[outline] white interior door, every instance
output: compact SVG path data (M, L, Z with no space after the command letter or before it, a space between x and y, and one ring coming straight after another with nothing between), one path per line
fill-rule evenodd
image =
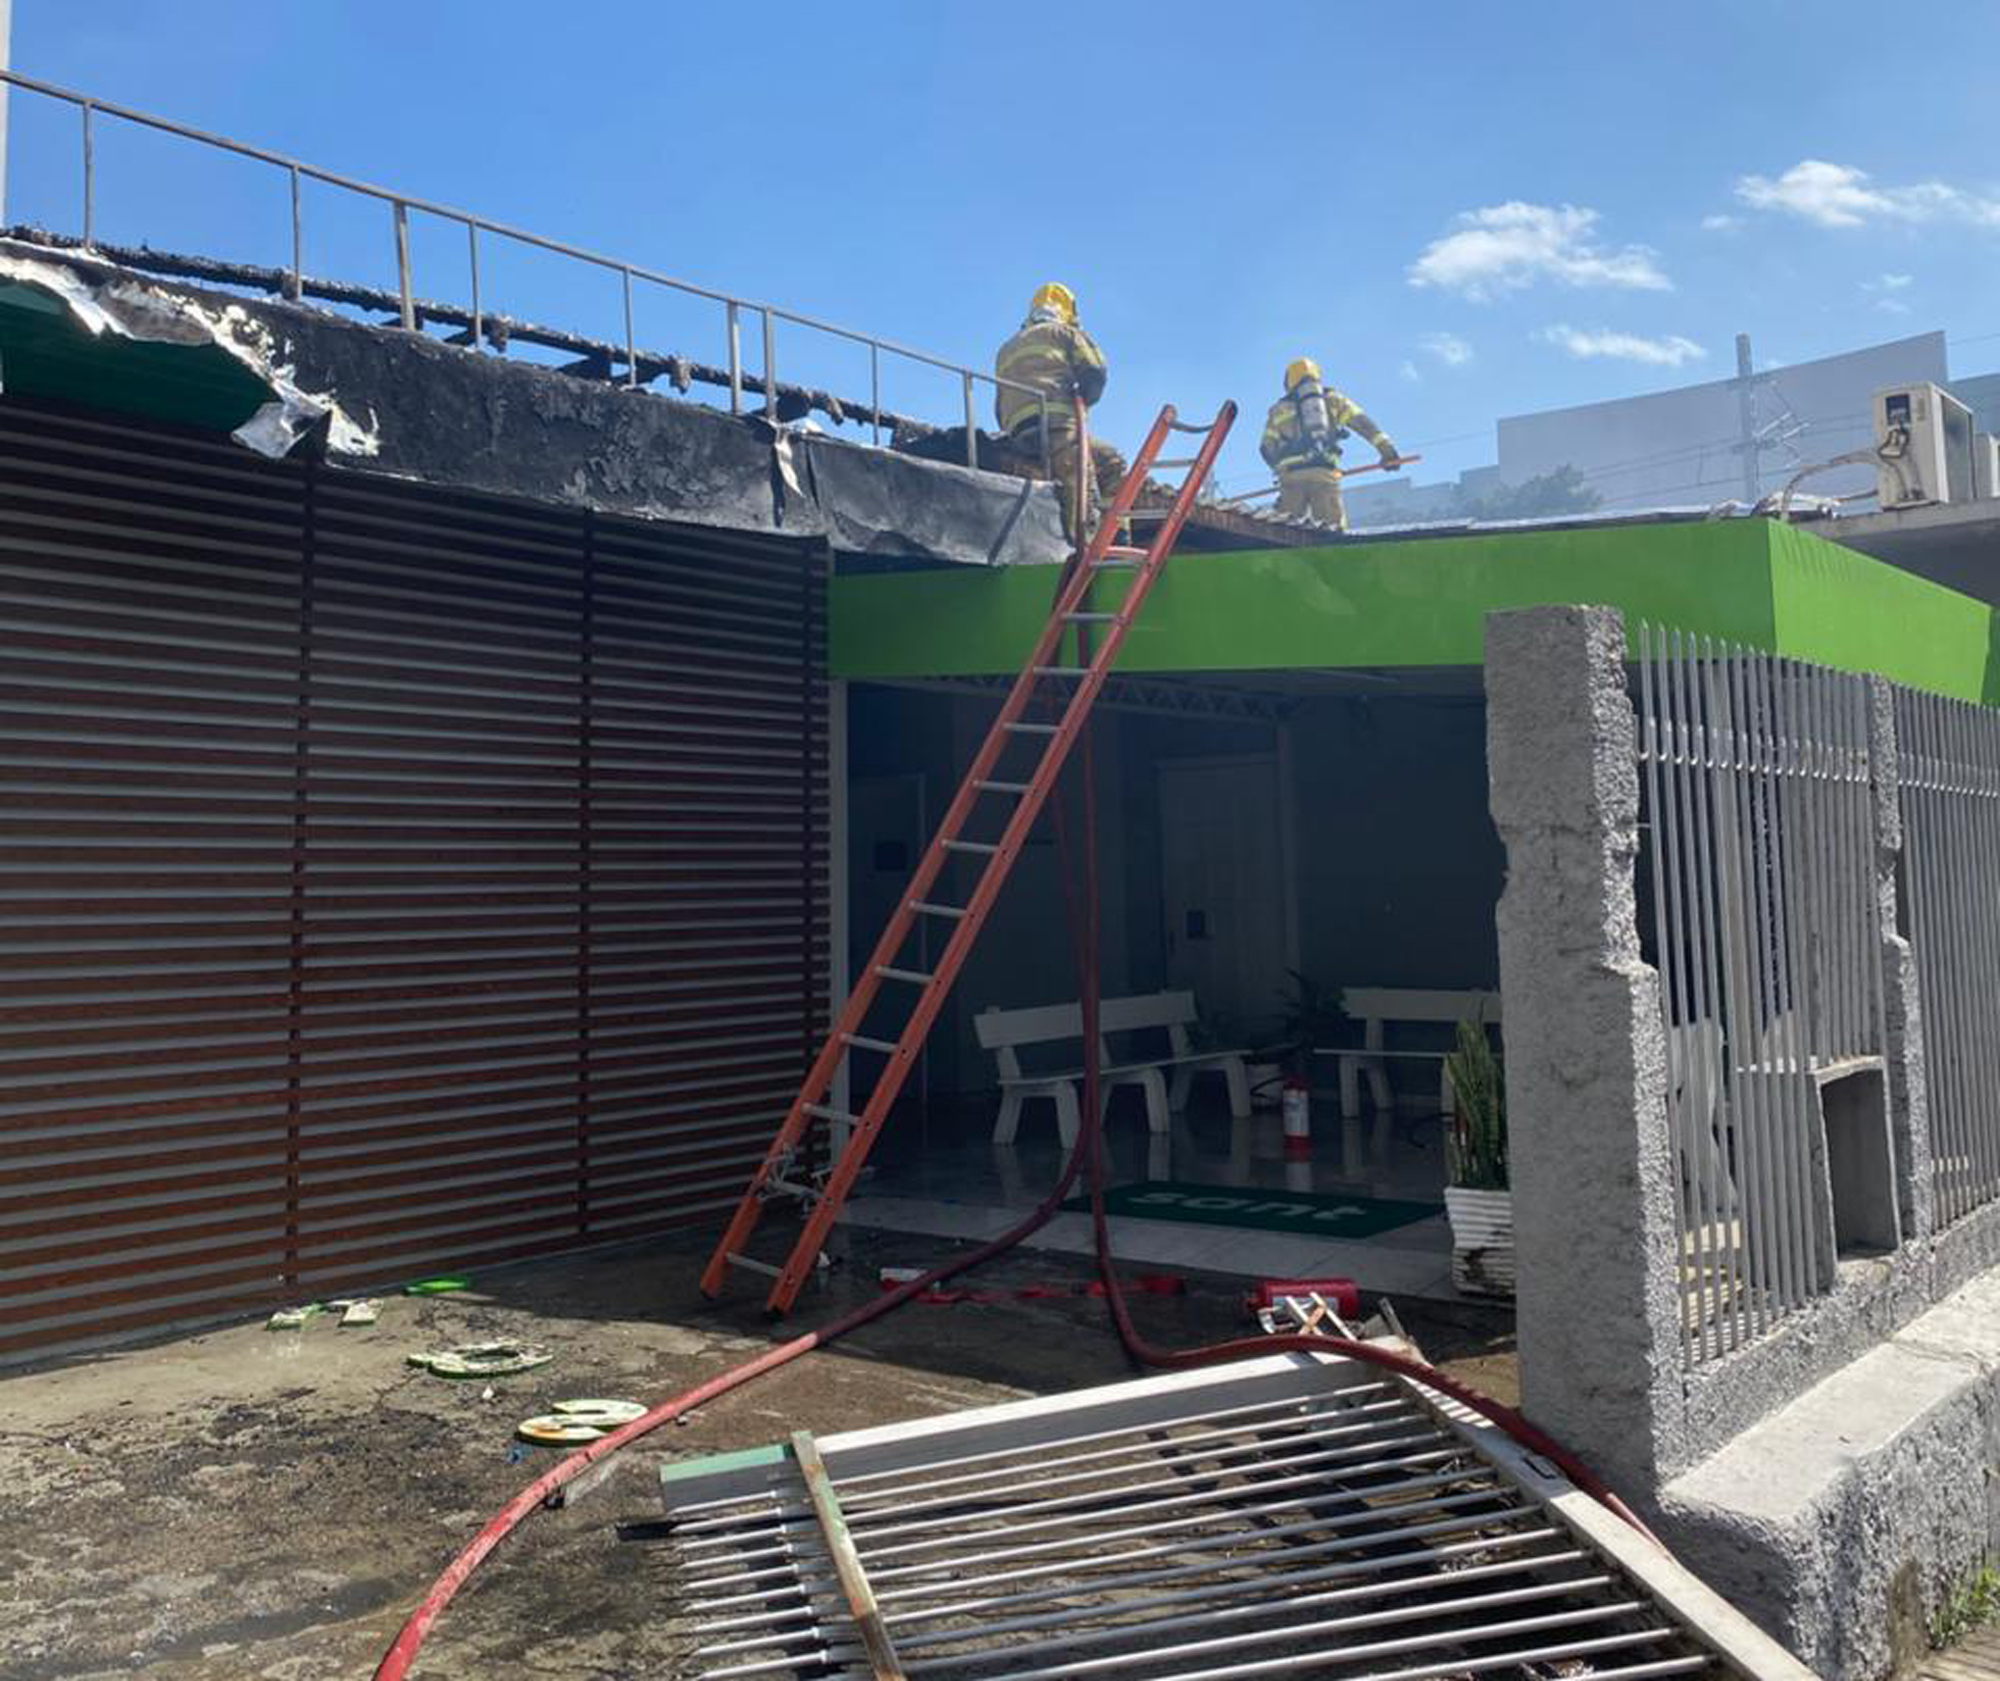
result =
M1167 965L1172 986L1193 988L1205 1016L1227 1024L1230 1031L1255 1036L1278 1014L1285 981L1287 939L1278 766L1274 756L1166 760L1158 766Z

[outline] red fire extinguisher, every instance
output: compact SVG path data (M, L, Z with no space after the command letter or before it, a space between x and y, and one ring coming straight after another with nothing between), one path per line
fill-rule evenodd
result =
M1284 1081L1282 1089L1282 1121L1284 1140L1284 1154L1287 1160L1305 1160L1310 1158L1312 1151L1310 1120L1310 1086L1302 1076L1292 1075Z

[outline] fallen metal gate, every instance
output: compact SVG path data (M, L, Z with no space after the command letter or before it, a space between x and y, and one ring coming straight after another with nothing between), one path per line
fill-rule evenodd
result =
M1013 1681L1115 1674L1128 1681L1314 1674L1387 1681L1432 1676L1632 1677L1695 1674L1801 1678L1808 1674L1658 1549L1487 1424L1435 1394L1355 1361L1283 1356L1055 1397L669 1466L662 1471L692 1675L1004 1678Z

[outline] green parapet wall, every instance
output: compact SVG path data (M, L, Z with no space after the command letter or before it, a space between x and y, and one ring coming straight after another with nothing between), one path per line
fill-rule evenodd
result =
M2000 668L1995 659L1996 613L1986 604L1799 529L1766 523L1771 553L1771 594L1779 651L1850 670L1872 671L1921 689L1992 705L2000 701Z
M246 422L273 395L267 385L218 345L138 341L110 332L94 336L79 326L59 299L30 286L0 280L0 376L9 395L43 398L225 432Z
M1304 669L1464 667L1481 663L1485 615L1497 609L1554 603L1605 604L1620 608L1634 629L1642 621L1794 657L1879 673L1906 684L1965 699L1993 701L1994 613L1988 606L1807 533L1756 518L1708 522L1589 527L1343 544L1338 547L1174 556L1126 642L1119 669L1136 673L1254 672ZM860 680L995 674L1018 670L1047 613L1054 579L1047 567L860 574L835 581L831 611L833 674Z

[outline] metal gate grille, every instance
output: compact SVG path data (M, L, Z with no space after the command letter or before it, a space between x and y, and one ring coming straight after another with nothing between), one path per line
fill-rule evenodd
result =
M1883 1002L1867 693L1864 678L1639 627L1638 754L1651 918L1667 1029L1668 1110L1675 1152L1684 1360L1691 1366L1753 1342L1834 1284L1836 1236L1816 1092L1822 1080L1883 1064Z
M1287 1674L1398 1677L1480 1674L1630 1676L1733 1672L1646 1586L1551 1508L1569 1485L1532 1468L1511 1473L1482 1439L1495 1433L1438 1410L1422 1392L1351 1362L1269 1358L1183 1378L1099 1390L664 1470L691 1673L706 1677L904 1675L1037 1681L1108 1674L1153 1681Z
M673 1224L729 1199L781 1112L823 1024L827 922L823 562L793 545L611 522L256 459L202 435L7 401L0 408L0 1072L0 1354L458 1263L536 1253Z
M1919 980L1939 1223L1952 1222L2000 1197L2000 1080L1995 1079L1993 1054L2000 1029L2000 894L1994 887L1995 860L2000 857L2000 720L1991 709L1898 688L1895 700L1909 929Z

